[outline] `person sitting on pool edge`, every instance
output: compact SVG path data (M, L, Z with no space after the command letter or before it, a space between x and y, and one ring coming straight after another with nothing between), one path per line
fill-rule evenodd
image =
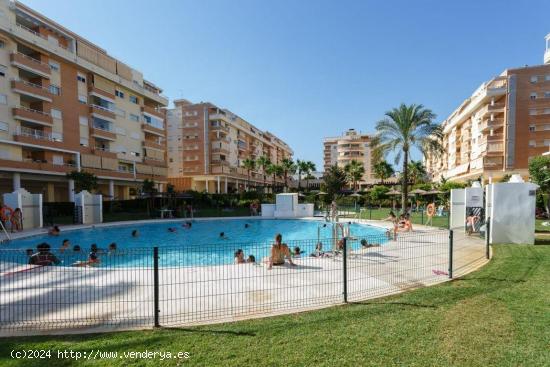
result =
M309 256L314 257L319 257L324 255L324 253L322 250L323 245L322 242L318 242L316 245L314 252Z
M256 262L255 257L254 255L249 255L248 259L245 261L248 263L252 263L254 264Z
M301 253L302 255L303 251L301 251L300 247L296 246L295 248L294 246L293 253L293 257L297 258L301 257Z
M278 233L275 237L275 242L272 246L271 251L271 255L268 260L269 263L268 270L271 270L273 265L278 266L284 265L286 258L291 266L295 266L292 260L289 248L286 244L282 243L282 235Z
M380 247L382 245L378 244L369 244L367 240L366 239L363 239L359 242L361 242L362 249L363 248Z
M244 257L244 253L242 249L238 249L234 254L234 263L237 264L242 264L246 262Z

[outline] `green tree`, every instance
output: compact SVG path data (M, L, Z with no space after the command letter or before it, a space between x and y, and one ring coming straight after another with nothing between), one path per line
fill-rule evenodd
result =
M382 201L387 199L388 198L387 193L390 189L388 187L380 185L375 185L371 190L369 193L369 197L370 197L372 203L378 203L381 208L382 206Z
M80 171L80 172L76 170L66 174L66 177L69 179L74 180L75 188L75 193L77 193L85 190L89 192L92 192L98 188L97 177L93 173L85 171Z
M270 158L264 155L258 158L256 162L256 165L262 169L263 179L263 187L265 193L267 173L266 171L267 167L271 164Z
M345 165L344 170L348 176L348 179L352 182L353 190L357 192L357 183L363 176L365 172L365 170L362 162L359 162L355 160L351 160L348 164Z
M413 185L419 183L426 182L427 174L427 172L422 162L420 161L412 161L412 159L408 166L409 176L410 180L412 181Z
M393 176L395 172L393 168L388 162L384 160L381 160L373 166L373 172L376 178L381 179L379 180L383 181Z
M539 189L546 197L546 201L545 207L547 214L550 214L550 156L538 156L531 159L528 166L529 173L531 180L535 183L539 185Z
M255 169L256 165L256 161L252 159L248 158L242 161L243 168L244 167L247 171L247 190L249 190L250 186L250 181L251 171Z
M281 162L281 166L283 169L284 182L285 192L288 188L288 175L290 174L294 174L296 171L296 165L291 158L283 158Z
M156 184L153 180L149 179L145 179L142 183L141 192L142 194L146 194L147 198L147 212L150 217L151 214L151 210L153 206L154 195L157 191Z
M276 182L276 178L278 177L282 177L284 173L284 168L280 165L274 164L272 163L267 166L266 170L266 174L272 176L272 187L273 193L275 190Z
M327 201L333 201L340 192L348 183L348 179L346 173L340 168L336 165L333 165L325 172L323 177L324 185L327 193L326 197Z
M298 159L296 162L296 166L298 177L298 191L301 191L301 184L302 174L306 172L308 168L308 164L307 161Z
M430 154L442 154L442 132L441 127L433 122L435 116L431 110L425 108L421 105L414 104L410 105L401 104L400 106L387 112L385 118L376 124L377 134L373 140L373 145L376 151L381 155L385 155L391 152L395 152L395 163L397 164L402 160L402 194L401 201L402 211L406 211L408 198L409 162L410 152L412 148L417 148L425 155Z
M306 190L309 190L309 178L313 172L316 170L316 166L314 162L310 161L306 161L304 165L304 169L303 173L305 174L306 180Z

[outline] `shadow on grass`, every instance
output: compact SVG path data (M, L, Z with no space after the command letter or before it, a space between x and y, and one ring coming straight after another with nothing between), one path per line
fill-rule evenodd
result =
M164 327L160 330L175 331L184 333L201 334L227 335L238 336L249 336L253 337L257 334L254 332L239 331L225 330L213 330L196 328L188 328L168 327Z
M352 305L374 306L381 305L389 305L406 306L420 308L430 308L434 309L439 307L440 306L424 304L409 302L379 302L359 301L357 302L351 302L347 304Z

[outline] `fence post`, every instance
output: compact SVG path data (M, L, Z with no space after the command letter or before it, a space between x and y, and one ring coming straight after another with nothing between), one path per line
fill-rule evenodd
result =
M424 211L425 210L421 209L421 223L423 226L424 222Z
M451 280L453 277L453 230L449 230L449 262L448 275Z
M343 293L344 303L348 303L347 274L347 238L343 236Z
M160 327L159 315L160 311L159 306L159 267L158 262L159 258L158 253L158 247L153 247L153 266L154 294L154 327Z
M370 206L369 215L369 219L372 220L372 205Z
M489 217L486 222L485 225L485 258L488 259L490 258L491 254L490 255L489 241L489 237L491 234L491 217Z

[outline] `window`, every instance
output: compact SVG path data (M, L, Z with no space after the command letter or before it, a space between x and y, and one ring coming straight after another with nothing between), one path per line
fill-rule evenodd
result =
M60 119L62 118L62 112L59 110L55 109L51 109L51 115L53 118Z
M85 76L81 75L83 74L78 74L77 77L77 79L79 82L86 83L86 80Z
M0 94L0 104L5 104L3 105L7 104L7 95L3 94Z
M139 133L135 132L131 132L130 137L135 140L140 140L141 138Z
M4 149L0 150L0 159L5 159L9 160L11 158L10 155L10 151L6 150L2 150Z
M88 118L85 116L79 116L79 121L80 125L84 126L88 126Z
M5 77L7 70L6 66L2 65L0 65L0 76Z
M546 131L550 130L550 124L545 124L544 127L544 131Z
M60 70L60 66L59 63L58 63L54 61L50 60L48 63L51 70L54 71L58 71Z
M135 103L133 104L137 104L139 103L138 98L138 97L131 95L129 97L130 102Z
M531 93L530 95L530 99L533 100L537 98L537 93Z
M131 114L130 112L129 119L136 122L139 122L139 116L134 114Z
M87 104L87 97L84 95L79 95L78 98L79 102L85 104Z
M545 139L544 142L544 146L550 146L550 139Z
M62 165L64 164L64 160L62 155L53 155L52 160L54 165Z
M120 98L124 98L124 92L117 90L115 90L115 95Z
M88 146L89 142L88 138L80 138L80 145L86 147Z
M58 95L58 97L61 93L60 92L61 90L59 86L51 84L49 87L49 89L50 93L54 95Z
M535 125L529 125L529 131L531 132L535 132L536 130L536 129Z
M3 48L5 48L5 42L1 40L0 41L0 49Z
M529 140L529 146L532 147L536 147L536 141L534 140Z
M546 91L545 93L544 91L544 98L550 98L550 92Z
M530 115L536 115L537 113L535 109L530 109L529 112Z
M124 118L126 115L126 111L115 106L114 108L114 112L116 115Z
M122 135L126 135L126 130L124 128L116 127L115 126L115 130L116 134Z
M7 132L8 132L9 128L9 125L8 124L4 122L0 122L0 131Z
M530 78L530 82L533 83L537 83L538 79L538 76L531 76Z
M130 152L130 155L137 157L140 157L140 153L138 152L132 152L134 151Z

